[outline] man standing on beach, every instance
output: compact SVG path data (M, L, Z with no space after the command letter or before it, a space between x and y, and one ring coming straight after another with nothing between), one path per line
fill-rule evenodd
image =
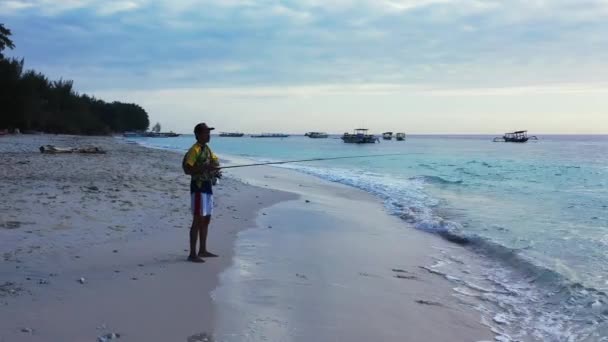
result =
M185 156L183 162L183 170L192 177L190 186L193 220L190 232L190 253L188 257L188 261L200 263L205 261L201 258L210 257L217 257L217 255L210 253L207 249L206 243L211 216L213 208L213 194L212 187L215 178L220 176L219 169L219 160L211 150L208 145L210 138L210 133L214 128L208 126L204 123L198 123L193 130L197 141L189 150ZM198 254L196 251L196 243L200 235L200 248Z

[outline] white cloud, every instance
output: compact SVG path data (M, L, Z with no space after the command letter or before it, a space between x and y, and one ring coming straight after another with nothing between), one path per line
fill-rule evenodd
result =
M0 14L6 14L8 15L33 7L34 5L30 3L22 1L14 0L7 0L0 2Z
M113 1L111 2L105 2L99 5L97 12L101 15L112 15L117 13L135 10L141 6L141 2L131 1Z

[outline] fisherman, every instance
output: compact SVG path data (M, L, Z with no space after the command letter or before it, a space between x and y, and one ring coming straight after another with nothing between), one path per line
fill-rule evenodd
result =
M212 188L217 178L221 178L221 173L219 170L219 160L209 147L210 133L214 128L206 126L206 123L200 123L195 126L194 131L196 142L189 150L184 157L182 165L185 173L191 175L191 183L190 188L193 219L190 231L190 253L187 260L192 262L199 263L204 262L203 258L210 257L217 257L217 255L208 251L206 243L207 239L209 226L213 209L213 193ZM196 253L196 243L200 236L200 250Z

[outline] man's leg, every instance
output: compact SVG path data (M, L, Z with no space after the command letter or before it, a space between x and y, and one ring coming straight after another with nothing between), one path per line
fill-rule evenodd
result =
M200 234L200 249L198 255L200 257L217 257L217 255L209 252L206 247L207 238L208 234L208 230L211 219L211 215L207 215L209 216L205 216L201 217Z
M192 196L192 207L193 219L190 231L190 252L188 260L194 262L205 262L201 258L197 256L196 251L196 245L198 237L202 222L202 217L200 214L200 206L201 204L200 193L193 193Z

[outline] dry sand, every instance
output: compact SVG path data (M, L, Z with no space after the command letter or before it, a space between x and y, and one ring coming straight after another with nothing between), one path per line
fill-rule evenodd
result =
M93 138L43 135L39 136L13 136L0 138L0 256L0 341L95 341L97 337L112 333L121 334L121 341L185 341L191 336L211 333L212 319L209 292L216 287L219 272L230 264L236 234L241 230L255 225L256 210L295 196L291 194L246 185L226 178L216 189L216 211L210 229L209 248L221 256L202 264L184 263L191 219L189 212L189 178L182 173L180 154L122 143L114 138ZM101 155L64 154L50 155L38 153L38 147L46 144L70 147L89 145L100 146L109 153Z
M264 338L271 341L366 341L370 339L397 341L477 341L493 339L491 331L479 323L479 314L456 300L447 281L419 267L433 262L433 251L455 247L423 232L405 230L401 221L386 214L378 200L361 191L286 170L267 167L235 170L216 189L217 206L211 228L209 246L221 256L199 265L185 262L189 221L188 179L180 170L181 154L135 146L114 138L43 136L0 137L0 254L0 341L92 341L112 333L120 334L120 341L201 341L214 334L209 340L254 341ZM41 155L36 148L46 144L70 147L96 144L109 152L104 155ZM312 226L325 228L337 238L325 240L317 247L325 259L306 258L306 254L322 235L302 234L294 240L283 239ZM300 333L278 333L259 321L259 314L281 315L282 328ZM232 267L235 240L237 253ZM251 242L267 248L252 247Z

